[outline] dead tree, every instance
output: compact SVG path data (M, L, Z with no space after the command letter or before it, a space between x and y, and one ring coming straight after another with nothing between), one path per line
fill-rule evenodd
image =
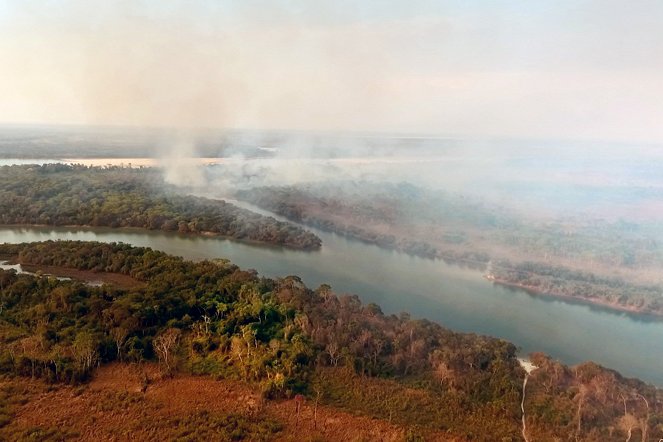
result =
M110 333L112 337L117 348L117 358L120 362L122 360L122 356L121 351L128 336L128 330L122 327L115 327L111 329Z
M155 351L157 354L163 372L169 376L172 372L174 357L174 352L179 341L181 330L174 328L169 328L154 339L153 344Z

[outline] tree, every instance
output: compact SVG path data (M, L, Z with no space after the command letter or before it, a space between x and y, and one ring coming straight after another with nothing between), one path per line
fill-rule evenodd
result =
M81 370L86 373L91 369L98 359L97 346L94 338L91 333L84 331L77 334L73 344L74 356Z
M337 366L338 364L339 359L340 355L340 350L338 345L336 341L332 341L326 346L326 350L330 358L330 361L333 366Z
M113 327L110 332L111 336L113 339L117 349L117 359L121 361L122 359L122 355L121 351L124 344L128 336L128 330L123 327Z
M174 361L174 353L179 342L179 339L181 335L181 330L174 328L169 328L154 339L153 346L159 360L162 370L165 374L170 375L172 372Z

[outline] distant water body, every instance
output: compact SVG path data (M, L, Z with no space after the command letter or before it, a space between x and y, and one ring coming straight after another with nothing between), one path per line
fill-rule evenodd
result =
M484 334L507 339L520 347L523 353L542 351L569 364L592 360L619 371L626 376L637 377L663 387L663 321L582 304L565 302L552 298L531 295L524 291L494 285L483 278L480 272L436 261L414 257L312 229L324 242L320 251L305 252L253 245L221 239L136 230L110 229L0 227L0 242L14 243L52 239L120 242L149 247L189 259L227 258L244 268L254 268L263 275L271 277L298 275L312 288L328 282L337 293L357 293L364 302L376 302L387 313L410 312L413 316L432 320L454 330Z
M57 163L68 164L79 164L89 166L101 167L110 166L133 167L151 167L160 165L160 161L153 158L74 158L52 159L24 159L0 159L0 166L23 165L35 164L40 165ZM220 158L191 158L189 159L178 159L178 161L192 162L198 165L211 165L224 160Z
M40 165L54 163L59 163L63 162L62 160L50 159L4 159L0 158L0 166L24 165L36 164Z

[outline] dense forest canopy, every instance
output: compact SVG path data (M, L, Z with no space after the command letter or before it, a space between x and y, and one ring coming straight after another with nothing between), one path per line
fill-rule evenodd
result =
M149 249L120 244L63 241L0 246L0 257L24 264L123 274L137 281L133 287L121 288L108 284L96 288L79 281L61 281L52 277L0 271L0 370L7 374L42 378L52 382L84 383L98 365L118 360L129 362L157 360L165 374L192 373L248 381L259 385L267 399L300 394L321 397L324 403L421 429L442 430L453 436L474 440L519 440L521 385L525 373L516 360L516 348L510 343L494 338L452 332L430 321L410 318L409 314L385 315L376 304L363 305L356 296L337 296L328 285L310 290L295 276L269 280L223 260L192 262ZM590 363L568 368L542 355L532 355L539 368L531 374L526 408L531 440L571 439L594 440L625 440L627 432L663 437L662 391ZM490 435L483 434L481 428L490 428Z
M164 182L159 171L152 169L137 169L116 167L96 168L77 165L47 164L48 165L5 166L0 168L0 224L67 225L85 226L136 227L184 233L209 233L236 239L260 242L301 249L318 249L322 241L314 235L296 226L254 213L222 201L178 194Z

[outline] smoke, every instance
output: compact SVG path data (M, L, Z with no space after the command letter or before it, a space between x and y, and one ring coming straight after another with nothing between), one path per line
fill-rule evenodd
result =
M495 144L472 142L457 146L472 163L456 160L447 140L437 139L425 148L437 151L440 158L409 159L409 139L395 137L379 140L358 133L430 133L455 138L485 139L495 137L663 141L663 95L660 76L663 35L659 25L663 10L655 1L626 6L617 1L553 2L544 7L526 4L493 6L484 4L467 8L466 2L387 2L383 4L309 1L266 2L250 1L75 1L46 2L30 0L0 4L0 121L94 124L168 128L166 135L154 137L155 155L161 159L169 182L200 187L210 184L196 166L183 160L202 153L200 132L207 128L236 128L270 130L300 130L294 137L271 131L264 146L277 149L269 160L247 161L241 148L234 151L227 167L216 168L214 183L250 185L319 181L329 178L412 180L439 187L489 187L482 176L503 177L505 156L492 155ZM265 141L248 130L237 143L258 147ZM359 159L377 155L388 158L379 164ZM396 166L392 159L408 160L408 167ZM356 134L352 136L330 136L340 132Z
M159 5L146 2L69 1L62 4L43 4L34 0L11 6L11 19L0 23L0 56L5 62L0 73L0 121L64 123L91 125L114 125L158 128L153 140L154 153L164 168L167 182L185 185L206 185L203 175L190 158L199 155L200 134L208 128L311 129L335 130L364 115L377 119L387 107L375 69L378 63L383 74L390 69L383 50L356 44L357 34L367 33L363 25L299 21L287 7L239 7L234 12L224 5L204 2L169 2ZM297 155L308 159L314 146L297 146ZM288 175L307 174L290 162ZM295 153L293 137L289 152Z
M546 7L527 3L496 6L484 2L469 9L463 1L370 3L307 1L268 2L252 1L72 1L46 2L28 0L0 6L0 97L0 121L69 123L198 128L288 129L330 131L425 132L450 136L562 138L663 141L660 73L663 36L659 25L663 10L657 1L625 6L617 1L551 2Z
M4 97L0 110L0 119L12 121L151 126L171 128L219 128L238 127L268 129L336 129L361 112L379 111L371 104L379 94L380 79L374 76L374 64L381 59L376 55L367 62L360 59L369 49L350 50L351 31L331 25L315 26L310 23L285 20L286 14L273 9L268 13L285 18L273 21L266 20L263 7L232 12L201 2L174 2L161 6L147 2L68 1L63 5L48 5L28 1L15 8L14 17L0 28L0 54L6 62L0 75L0 90Z
M196 141L194 136L190 133L180 131L170 136L160 149L159 167L163 170L164 179L167 183L186 188L199 188L207 186L207 182L205 173L205 169L198 157L199 156L195 145Z

